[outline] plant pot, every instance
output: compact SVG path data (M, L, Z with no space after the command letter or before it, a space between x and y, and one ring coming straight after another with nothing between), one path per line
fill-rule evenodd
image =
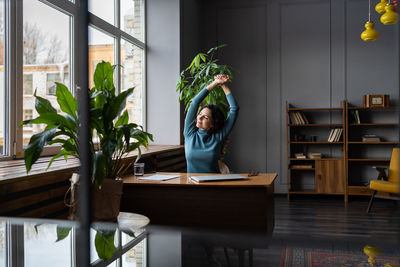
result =
M120 204L122 193L123 184L123 180L121 179L114 180L105 178L102 183L101 189L96 185L92 185L92 221L116 221L120 210Z
M123 179L118 179L114 180L105 178L103 182L101 189L96 185L92 184L92 211L91 213L92 217L92 221L116 221L120 210L120 202L122 194L123 183ZM65 205L70 206L69 217L70 220L77 220L79 211L78 204L78 197L79 175L74 174L70 180L71 182L71 192L70 203Z

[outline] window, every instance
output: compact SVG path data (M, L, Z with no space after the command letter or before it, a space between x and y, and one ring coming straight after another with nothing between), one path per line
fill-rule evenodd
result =
M23 94L26 95L33 95L33 80L32 82L33 75L31 74L24 74L23 77Z
M56 91L56 86L54 82L64 82L69 88L70 80L64 80L64 72L69 70L71 51L70 44L72 32L70 30L71 20L71 16L64 13L37 0L24 0L23 3L23 65L23 72L24 76L31 75L32 88L35 88L37 95L45 98L50 101L54 108L58 109L58 104L55 97ZM23 143L24 147L28 144L31 136L44 130L44 125L27 125L23 127ZM35 101L34 97L24 94L23 100L23 114L25 114L25 109L34 110ZM24 81L24 93L27 88Z
M56 94L56 86L55 82L61 82L61 77L59 73L47 73L46 85L47 91L47 95L55 96Z
M104 60L114 64L114 42L115 42L114 38L92 27L89 27L89 87L91 88L94 86L93 81L93 77L94 71L98 63Z
M101 19L113 25L114 25L114 21L115 19L114 14L115 12L114 5L115 7L114 0L101 0L101 5L98 0L88 0L88 8L89 12L95 15Z
M55 109L60 109L56 99L56 82L64 83L73 93L74 75L80 71L82 67L74 63L74 53L80 44L75 35L74 29L75 25L74 20L77 10L75 4L77 0L21 0L6 14L5 3L15 3L11 0L0 0L0 110L0 158L22 157L24 150L32 135L36 134L44 130L44 125L25 125L19 128L19 122L36 116L34 92L38 96L48 99ZM143 99L145 87L143 76L145 72L144 13L145 4L144 0L101 0L101 6L97 0L89 0L89 82L92 87L93 72L98 62L107 61L118 66L115 75L116 89L120 92L134 85L136 91L128 98L127 105L131 120L144 126L145 108ZM54 148L45 148L44 154L55 154ZM6 35L14 29L16 34ZM17 57L4 57L9 54ZM10 66L16 69L11 71Z
M134 0L136 1L128 0L120 0L121 12L120 24L123 31L142 41L144 41L144 0Z
M143 124L142 115L143 114L142 109L143 105L142 104L143 80L143 62L144 54L143 50L137 47L131 43L123 39L121 43L121 64L123 67L121 71L123 76L121 77L122 83L122 90L125 90L132 87L136 88L128 98L126 105L126 109L129 111L129 115L130 121L135 123L141 125Z
M4 54L5 56L4 44L6 40L4 32L5 26L5 9L4 0L0 0L0 110L0 158L5 152L5 143L6 121L6 117L8 113L7 110L6 103L5 98L6 100L5 81L5 59Z
M23 120L28 120L33 119L33 110L31 109L24 109L23 112L24 113L23 116ZM32 127L32 126L33 125L29 126Z
M145 63L144 61L145 49L144 38L144 0L120 0L119 3L120 12L114 12L121 17L116 17L110 16L114 13L109 11L107 16L99 10L100 6L92 7L96 0L89 0L89 10L102 19L93 21L89 29L89 86L93 86L92 78L95 67L101 60L108 61L114 64L122 66L118 69L115 79L115 83L119 92L126 90L134 86L134 91L128 98L126 104L126 110L128 110L130 121L144 126L145 122L144 89L145 91L144 78ZM104 0L104 9L113 10L109 2L115 3L110 0ZM115 25L115 27L110 26L109 24Z

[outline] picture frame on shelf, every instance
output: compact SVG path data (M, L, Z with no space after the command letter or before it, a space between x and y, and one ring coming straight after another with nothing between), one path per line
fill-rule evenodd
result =
M389 107L389 95L364 95L363 98L363 107L368 108L374 107L381 108L385 108Z

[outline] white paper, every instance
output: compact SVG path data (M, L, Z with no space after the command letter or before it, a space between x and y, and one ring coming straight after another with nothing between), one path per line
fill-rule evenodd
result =
M161 181L177 178L181 176L179 175L165 175L158 174L154 175L151 176L145 177L138 178L141 180L157 181Z

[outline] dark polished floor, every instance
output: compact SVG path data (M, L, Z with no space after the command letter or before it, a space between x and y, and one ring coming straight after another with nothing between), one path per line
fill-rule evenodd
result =
M363 253L363 248L366 244L379 246L383 250L383 255L400 258L400 203L389 200L376 199L370 214L365 213L369 199L364 197L352 197L346 206L342 197L322 196L297 196L288 202L285 195L275 195L275 227L272 236L238 234L234 233L224 233L201 231L182 231L182 266L251 266L248 262L252 261L252 266L363 266L365 265L345 265L341 263L331 263L323 265L305 265L300 262L296 265L288 264L283 265L283 252L285 248L298 249L321 250L332 252L332 254L347 253L361 257L365 264L367 259ZM252 255L249 260L249 250Z
M275 221L274 236L284 237L287 236L293 237L297 236L302 237L307 236L321 239L352 240L356 241L365 240L383 241L387 243L395 243L399 241L400 227L400 203L391 200L379 199L375 200L371 211L368 215L366 211L369 199L368 197L350 197L348 204L346 206L342 197L322 196L297 196L288 202L285 195L275 195Z

